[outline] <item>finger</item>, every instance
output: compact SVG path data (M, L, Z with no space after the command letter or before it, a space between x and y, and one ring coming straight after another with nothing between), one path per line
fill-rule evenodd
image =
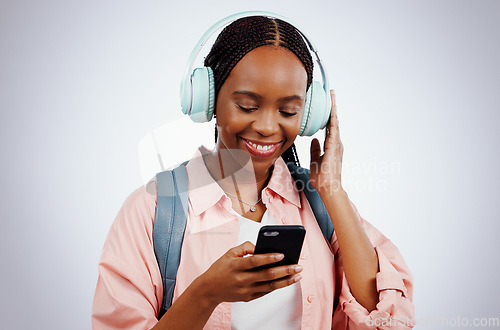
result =
M337 118L337 113L336 98L335 91L333 89L330 91L331 97L332 108L331 111L331 118Z
M327 154L334 150L334 153L337 149L341 154L343 151L343 145L340 139L340 137L338 133L334 136L333 136L325 141L324 150L325 154Z
M332 90L334 89L330 90L331 100L332 106L330 116L330 123L329 127L330 129L330 133L333 133L332 129L336 127L338 128L338 118L337 113L336 96L334 90Z
M337 115L336 96L334 90L330 90L332 105L329 123L327 130L328 134L326 135L324 148L325 154L329 149L338 147L341 142L340 139L339 127L339 123Z
M331 107L330 116L327 123L325 131L325 142L327 141L335 130L335 127L337 127L338 123L336 105L336 101L334 89L330 90L331 103Z
M315 168L312 166L313 164L317 166L319 164L321 153L321 146L318 140L319 139L314 138L311 142L310 151L310 169L311 169Z
M298 282L303 278L300 274L295 274L297 275L290 276L277 280L267 282L263 282L259 284L258 283L255 287L256 292L267 293L272 292L272 291L286 287Z
M280 253L268 253L266 254L259 254L250 256L245 258L241 260L241 263L239 268L243 270L250 270L254 268L270 264L275 263L283 259L284 255Z
M274 267L262 270L255 271L253 275L252 280L259 282L266 282L276 280L282 278L300 273L304 268L300 265L296 264L294 265L290 265Z

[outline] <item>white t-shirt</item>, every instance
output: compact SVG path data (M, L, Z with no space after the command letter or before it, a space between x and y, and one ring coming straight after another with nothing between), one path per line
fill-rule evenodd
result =
M266 295L248 302L236 302L232 303L231 323L231 328L236 330L255 329L281 329L292 330L301 328L302 304L300 282L298 282L289 286L273 291ZM238 245L246 241L251 241L255 246L258 233L261 227L265 225L277 225L276 221L267 210L266 210L260 223L243 217L233 210L234 213L238 215L239 223L239 228Z

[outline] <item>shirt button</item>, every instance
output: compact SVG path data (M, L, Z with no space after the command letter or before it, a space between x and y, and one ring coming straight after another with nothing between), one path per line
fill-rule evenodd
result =
M313 299L314 301L314 296L313 295L309 295L308 297L307 295L307 301L310 303L312 303Z
M301 260L305 260L307 258L305 256L301 256L300 258Z
M281 218L281 221L284 225L286 222L285 218Z

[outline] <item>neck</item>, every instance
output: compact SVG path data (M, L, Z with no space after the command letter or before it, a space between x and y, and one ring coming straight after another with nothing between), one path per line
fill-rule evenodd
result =
M251 158L245 153L241 155L234 155L227 150L216 146L212 152L204 155L205 163L210 173L214 179L221 187L225 191L232 194L239 194L245 200L256 201L260 198L262 189L267 185L271 173L270 169L266 169L266 171L258 174L254 169Z

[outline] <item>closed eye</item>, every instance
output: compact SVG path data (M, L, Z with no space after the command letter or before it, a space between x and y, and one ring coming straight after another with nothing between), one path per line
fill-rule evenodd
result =
M290 117L294 116L298 114L298 110L297 112L292 112L280 111L282 115L286 117Z
M237 107L246 112L251 112L256 110L259 108L253 107L245 107L240 105L236 105L239 106Z

